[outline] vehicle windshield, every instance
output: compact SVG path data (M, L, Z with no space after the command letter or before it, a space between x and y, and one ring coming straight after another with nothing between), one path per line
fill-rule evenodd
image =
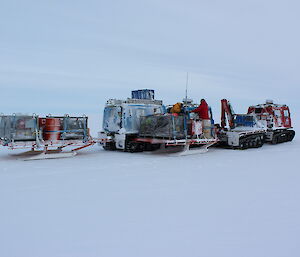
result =
M122 110L120 106L114 106L112 107L105 107L104 111L103 124L103 130L110 132L117 132L121 127L121 122Z

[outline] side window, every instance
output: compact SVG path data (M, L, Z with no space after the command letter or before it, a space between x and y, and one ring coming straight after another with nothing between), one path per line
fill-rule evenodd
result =
M288 118L289 117L289 113L288 110L284 110L284 117Z
M275 116L280 117L281 115L280 110L274 110L274 112Z
M256 114L258 114L262 113L262 110L264 109L260 108L256 108L255 111Z
M136 110L136 116L138 117L145 116L145 110L141 108L137 109Z

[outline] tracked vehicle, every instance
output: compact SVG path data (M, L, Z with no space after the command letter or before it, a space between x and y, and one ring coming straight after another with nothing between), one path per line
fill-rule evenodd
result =
M150 115L156 115L165 113L166 109L161 100L155 100L154 95L154 90L148 89L138 90L132 91L132 97L125 100L109 99L107 102L104 110L102 131L98 133L98 137L102 146L106 150L115 150L132 151L132 143L139 133L140 129L140 122L142 117Z
M272 100L267 100L265 104L260 104L253 106L248 107L248 114L252 114L259 122L265 126L266 130L266 135L265 140L274 144L292 141L295 135L295 131L293 130L290 111L288 105L274 104Z
M218 138L220 139L220 145L228 147L235 149L239 149L256 148L260 147L264 144L266 136L266 129L264 125L257 119L255 115L251 114L235 114L231 105L229 101L225 99L221 99L221 126L219 125L216 126Z
M107 101L104 112L103 125L103 131L99 133L99 138L105 150L120 150L132 152L136 152L160 150L165 151L172 150L186 152L191 148L198 148L202 147L201 151L207 151L208 147L216 143L218 140L215 135L213 124L211 127L211 138L206 138L203 136L202 123L198 118L190 115L189 110L196 108L189 98L184 104L184 109L182 113L178 115L173 115L167 112L166 108L161 101L154 99L154 91L147 89L132 92L132 97L125 100L118 100L112 99Z

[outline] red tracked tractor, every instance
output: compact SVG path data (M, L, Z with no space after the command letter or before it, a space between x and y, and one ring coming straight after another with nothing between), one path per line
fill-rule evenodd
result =
M270 142L274 144L290 141L292 141L295 135L295 132L292 128L289 107L285 105L274 104L272 100L267 100L265 104L261 104L248 107L248 114L235 114L229 101L225 99L221 99L221 126L217 126L217 133L221 143L235 149L243 149L261 147L266 142Z
M254 115L266 128L266 136L265 140L274 144L292 141L295 135L295 131L293 130L290 111L288 105L274 104L272 100L267 100L265 104L260 104L253 106L248 107L248 114Z

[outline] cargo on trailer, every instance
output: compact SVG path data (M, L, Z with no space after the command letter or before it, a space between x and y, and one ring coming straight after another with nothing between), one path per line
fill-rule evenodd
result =
M146 116L141 118L141 122L139 134L140 137L157 137L155 138L181 139L186 137L185 124L187 128L187 124L184 115L177 116L167 114L163 115L154 115Z
M11 149L22 149L29 148L31 149L30 153L34 152L34 157L31 153L30 159L39 159L64 157L75 156L74 152L94 144L96 142L89 136L88 119L86 116L76 117L70 117L69 115L61 116L52 116L40 117L36 115L31 116L25 115L0 115L0 144ZM63 149L71 148L72 147L71 153L63 152ZM38 150L42 154L36 154Z
M129 143L130 147L129 148L132 152L150 149L156 146L156 149L162 149L167 152L176 150L182 152L181 155L186 155L188 151L190 154L204 152L206 152L208 148L218 142L218 140L214 132L213 120L211 115L209 130L210 131L209 135L204 133L203 121L196 115L190 112L193 108L190 109L184 105L181 113L172 113L157 115L152 115L141 119L140 133L133 141ZM190 152L190 148L197 149L197 151ZM171 108L169 108L170 112Z
M66 115L64 116L48 116L39 118L39 127L42 134L43 140L47 141L68 140L80 140L87 141L89 136L88 123L88 119L86 116L76 117L71 117Z
M33 116L25 115L19 115L15 114L13 115L1 115L0 118L0 136L1 144L4 145L8 145L9 143L25 141L35 141L37 140L38 132L38 116L34 115Z

